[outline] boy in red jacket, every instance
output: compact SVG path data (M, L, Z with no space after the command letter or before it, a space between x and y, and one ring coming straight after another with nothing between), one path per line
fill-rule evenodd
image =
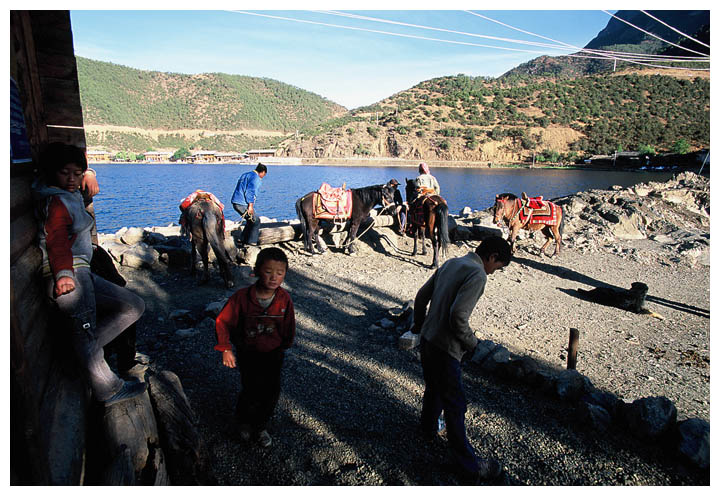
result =
M256 433L260 446L269 447L273 442L265 427L271 417L279 399L284 351L292 345L295 335L295 319L293 303L289 293L280 287L288 270L288 260L281 248L264 248L258 255L254 272L259 279L254 285L239 290L232 295L216 319L216 331L218 342L214 349L222 352L222 364L230 368L238 368L241 373L242 389L238 399L237 414L243 440L249 440L252 433ZM237 352L237 358L233 350L233 344Z

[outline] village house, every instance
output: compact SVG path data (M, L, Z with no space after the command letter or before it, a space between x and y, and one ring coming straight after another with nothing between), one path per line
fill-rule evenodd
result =
M154 151L149 151L144 153L145 161L150 162L158 163L159 162L169 162L170 157L174 154L172 152Z
M249 159L253 160L265 157L274 157L276 150L274 149L259 149L257 150L248 150L246 153Z
M110 153L106 151L102 150L88 150L86 154L88 162L107 162L111 160Z

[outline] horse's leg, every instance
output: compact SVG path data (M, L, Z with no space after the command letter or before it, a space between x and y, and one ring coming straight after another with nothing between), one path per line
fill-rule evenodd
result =
M352 254L356 252L357 250L353 245L356 238L357 234L361 221L362 220L352 220L346 243L346 247L348 252Z
M421 250L421 255L426 255L427 251L425 243L425 235L426 225L425 225L421 227L420 228L420 236L422 251Z
M542 232L546 238L546 240L541 249L541 255L546 255L546 249L549 245L553 239L554 236L549 226L545 226L542 230Z
M315 242L317 249L320 254L324 253L326 251L322 241L319 234L319 221L315 221L314 223L313 230L313 239Z
M203 263L203 275L201 281L203 284L209 280L209 258L208 260L209 244L206 235L201 242L201 255Z
M511 254L515 254L515 241L518 235L519 231L519 226L518 224L514 224L510 229L510 233L508 238L511 248Z
M195 236L192 236L191 245L190 270L191 276L194 276L196 271L197 253L196 240Z
M413 241L414 239L413 250L411 256L414 256L413 257L417 255L417 245L419 233L418 234L419 228L415 225L413 223Z
M430 238L433 250L433 260L432 264L433 268L438 268L438 254L439 248L437 244L439 240L439 236L435 232L436 227L435 224L435 218L434 213L430 213L428 218L429 238Z

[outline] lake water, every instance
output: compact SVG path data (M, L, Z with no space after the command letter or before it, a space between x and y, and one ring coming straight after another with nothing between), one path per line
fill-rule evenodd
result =
M213 192L225 205L225 216L230 220L239 221L241 217L233 210L230 200L239 176L255 166L235 164L211 164L203 165L181 164L91 164L97 172L101 191L94 201L99 232L112 233L123 227L164 226L178 221L179 213L178 205L183 198L197 189ZM614 185L626 186L649 181L664 181L673 177L671 172L631 172L537 169L490 169L432 168L431 172L439 181L442 195L448 202L451 214L456 214L466 206L476 209L484 209L493 205L495 194L508 192L520 195L523 191L532 196L541 195L548 199L567 195L590 189L606 189ZM361 167L268 165L268 173L263 180L256 207L260 215L280 220L297 218L294 205L298 197L319 188L323 181L337 187L345 183L347 187L354 188L383 183L393 178L399 180L404 195L405 178L417 177L417 167Z

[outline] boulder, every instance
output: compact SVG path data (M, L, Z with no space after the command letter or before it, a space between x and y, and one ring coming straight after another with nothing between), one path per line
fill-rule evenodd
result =
M582 375L576 369L563 370L556 378L554 385L556 395L562 399L567 400L574 400L579 398L583 393L585 389L585 382Z
M154 249L141 242L133 246L122 255L121 265L133 268L150 268L156 265L159 261L159 253Z
M179 338L186 338L194 336L199 334L201 332L195 328L187 328L185 329L179 329L175 332L175 336Z
M156 245L153 247L159 254L159 260L165 263L170 267L189 267L191 259L191 251L189 246L183 247L179 247L168 245Z
M461 216L466 217L471 215L472 214L472 210L470 207L466 206L459 212L460 217Z
M405 350L409 350L414 348L418 346L420 342L420 334L415 334L410 331L406 331L405 333L401 335L398 342L399 348Z
M596 432L602 433L608 430L612 422L612 418L609 412L603 407L593 403L581 402L581 403L578 409L578 420L583 427Z
M204 310L204 314L209 317L216 318L219 314L225 304L225 301L218 301L207 304Z
M469 240L473 238L473 232L468 228L464 226L458 225L455 230L450 232L452 242L465 241Z
M166 243L167 237L163 234L156 232L145 230L143 232L143 236L142 241L149 245L160 245Z
M622 409L622 413L627 429L639 438L652 439L663 437L675 423L677 418L677 411L675 406L667 397L659 396L639 399L634 401L630 404L625 404Z
M480 364L496 349L498 345L492 341L488 340L479 340L475 348L472 356L470 360L475 363Z
M497 345L493 351L489 355L481 364L481 367L486 371L495 373L500 371L511 361L511 356L508 349L501 345Z
M133 227L126 230L120 237L121 241L126 244L131 245L139 243L143 241L144 233L143 228Z
M707 421L697 418L692 418L683 421L677 424L677 434L678 438L677 447L678 454L685 460L695 466L701 469L708 469L710 465L710 425Z

